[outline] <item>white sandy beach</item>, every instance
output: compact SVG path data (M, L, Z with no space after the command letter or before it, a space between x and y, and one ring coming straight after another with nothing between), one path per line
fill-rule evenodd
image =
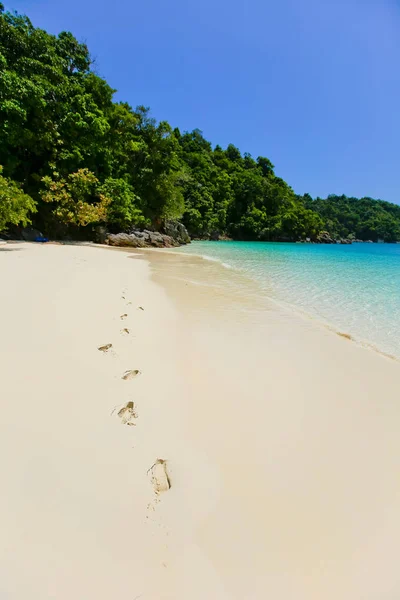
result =
M390 600L400 597L400 577L397 564L400 551L400 365L251 294L235 295L221 282L221 266L196 259L159 253L136 254L93 246L10 244L0 247L0 365L1 397L0 468L2 487L0 498L0 600L266 600ZM157 459L166 459L172 488L156 496L148 471ZM117 411L132 400L138 415L133 427L122 424ZM136 378L126 381L121 376L129 369L141 370ZM113 348L103 353L96 348L111 343ZM200 284L190 276L200 272Z

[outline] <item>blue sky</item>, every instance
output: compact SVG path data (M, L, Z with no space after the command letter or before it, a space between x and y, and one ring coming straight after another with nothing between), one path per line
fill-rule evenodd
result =
M113 3L108 0L3 0L7 9L28 14L34 24L55 33L68 29L87 44L96 60L96 71L118 90L116 97L133 105L149 105L156 119L165 119L182 130L201 129L208 139L223 146L232 143L255 156L266 155L275 165L277 174L285 179L297 192L323 196L333 193L381 198L400 203L399 164L400 127L400 3L396 0L186 0L121 0Z

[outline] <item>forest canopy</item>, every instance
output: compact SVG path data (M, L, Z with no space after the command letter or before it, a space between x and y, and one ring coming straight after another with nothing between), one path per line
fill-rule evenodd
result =
M341 196L313 199L307 194L299 197L283 179L275 175L273 163L266 157L255 158L230 144L227 148L213 147L203 136L201 131L182 132L165 121L156 121L145 106L132 108L128 103L113 101L115 91L95 73L87 46L65 31L56 36L33 26L28 17L6 11L0 2L0 231L16 225L25 226L29 221L50 236L90 235L92 225L103 224L111 231L128 231L133 227L161 228L166 219L180 219L186 226L191 236L203 238L224 234L239 240L290 240L316 239L320 231L327 231L334 237L393 241L400 240L400 206L367 198L358 199Z

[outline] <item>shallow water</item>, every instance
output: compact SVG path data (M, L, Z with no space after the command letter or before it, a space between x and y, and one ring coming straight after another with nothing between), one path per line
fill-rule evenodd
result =
M206 258L219 261L227 266L244 272L258 283L267 296L297 308L341 331L348 333L357 340L374 346L381 351L400 357L400 244L378 244L328 245L240 242L204 242L193 243L180 249L180 252L201 255Z

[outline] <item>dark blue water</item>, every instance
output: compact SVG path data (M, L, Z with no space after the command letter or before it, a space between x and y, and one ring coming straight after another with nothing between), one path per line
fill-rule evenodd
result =
M257 281L268 296L296 307L342 331L349 333L358 340L373 344L380 350L400 357L400 244L370 244L334 245L234 242L194 242L180 251L204 256L245 272Z

